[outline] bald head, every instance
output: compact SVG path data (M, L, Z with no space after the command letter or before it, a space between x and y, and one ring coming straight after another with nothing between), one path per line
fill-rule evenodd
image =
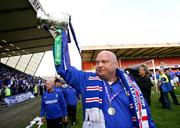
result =
M118 63L117 62L117 57L116 56L113 52L109 51L104 51L106 50L99 52L99 54L97 56L98 59L98 56L105 56L112 60L112 62Z
M108 51L102 51L97 55L96 60L96 72L99 77L106 80L113 78L116 76L116 70L118 67L118 63L116 55L112 52Z

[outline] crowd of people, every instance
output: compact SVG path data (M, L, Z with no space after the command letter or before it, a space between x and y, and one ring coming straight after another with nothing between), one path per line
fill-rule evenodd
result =
M131 68L126 69L127 73L133 77L137 83L141 90L145 99L149 106L151 105L151 89L155 84L155 78L153 77L156 77L157 81L158 89L160 92L160 96L159 100L162 104L162 107L165 108L171 109L170 101L169 98L168 94L169 92L175 105L179 105L179 103L175 94L174 89L176 89L177 86L180 86L180 73L179 69L173 71L171 68L162 69L162 68L156 70L156 75L153 74L153 72L150 72L147 65L143 64L135 68Z
M41 94L43 93L44 85L44 80L39 77L36 77L22 72L8 66L1 63L0 64L0 101L4 100L3 99L3 98L19 94L28 92L32 92L36 96L37 94Z
M179 77L180 73L180 71L179 73L177 69L177 72L173 72L170 68L166 69L159 69L159 73L157 75L158 82L158 86L160 91L160 96L159 100L162 104L163 109L164 108L171 109L171 103L169 99L168 93L170 94L175 105L180 105L177 98L174 90L177 87L175 86L179 86L180 78L179 80L180 76Z

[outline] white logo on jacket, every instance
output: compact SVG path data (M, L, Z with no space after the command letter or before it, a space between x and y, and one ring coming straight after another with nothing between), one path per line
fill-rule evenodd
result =
M54 100L50 100L45 102L45 104L53 104L58 102L58 100L56 99Z

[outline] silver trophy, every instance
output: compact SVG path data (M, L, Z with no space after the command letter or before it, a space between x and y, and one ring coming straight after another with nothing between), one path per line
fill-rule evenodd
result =
M45 14L44 11L43 12L40 8L37 13L38 25L39 28L41 28L45 25L49 27L51 29L55 29L55 30L60 28L61 29L67 28L69 23L69 19L70 15L67 13L57 13Z

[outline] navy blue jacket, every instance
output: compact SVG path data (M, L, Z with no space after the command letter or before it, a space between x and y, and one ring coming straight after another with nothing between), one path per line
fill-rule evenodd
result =
M76 91L75 89L69 86L63 89L63 90L65 98L67 105L69 105L76 106L77 104Z
M42 98L41 108L40 117L44 116L45 114L46 116L46 118L49 119L55 119L61 117L63 117L67 115L66 104L64 97L62 93L63 92L58 91L55 89L53 89L53 92L47 92L47 91L43 93Z

